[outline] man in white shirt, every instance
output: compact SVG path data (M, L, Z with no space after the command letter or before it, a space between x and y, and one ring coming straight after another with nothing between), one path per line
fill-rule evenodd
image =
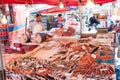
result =
M80 34L80 29L79 22L77 22L76 18L75 20L75 15L76 14L72 13L68 21L68 26L71 27L75 30L75 34Z
M43 27L41 20L42 22L42 15L41 14L37 14L36 17L35 21L30 23L28 30L29 35L30 34L34 34L42 32L44 29L44 25Z

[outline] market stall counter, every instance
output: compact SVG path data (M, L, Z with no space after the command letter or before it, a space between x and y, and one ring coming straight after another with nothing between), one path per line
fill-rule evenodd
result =
M99 39L89 38L81 38L80 40L76 40L58 39L54 41L46 42L42 43L37 47L31 51L27 52L21 56L19 58L15 59L6 65L5 68L7 74L7 78L14 78L17 80L16 78L18 78L18 80L23 80L28 78L32 80L39 80L37 79L44 80L73 80L71 79L80 80L87 80L91 79L96 80L94 79L105 80L115 80L114 58L114 48L110 45L111 43L112 42L106 43L103 41L102 43L99 36Z

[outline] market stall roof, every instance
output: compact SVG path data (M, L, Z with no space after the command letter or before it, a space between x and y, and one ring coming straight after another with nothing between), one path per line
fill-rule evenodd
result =
M62 12L68 11L72 10L67 8L63 7L65 8L54 7L52 8L51 8L40 11L40 13L51 13Z
M59 0L0 0L0 4L44 4L55 5L59 5ZM78 0L62 0L63 4L66 6L77 6L78 4ZM115 1L117 0L95 0L93 1L97 4L102 4ZM82 5L86 4L87 0L80 0L83 2L80 4L84 4Z
M94 0L95 4L103 4L111 2L115 2L117 0ZM73 0L68 3L66 4L69 6L78 6L78 1L77 0ZM83 0L81 3L81 5L85 5L87 2L87 0Z
M49 5L45 4L40 4L36 5L31 5L30 9L29 7L29 12L32 13L40 11L45 10L56 7L56 6Z
M59 4L59 0L0 0L0 3L3 4L44 4L57 5ZM69 2L71 0L63 0L63 3Z

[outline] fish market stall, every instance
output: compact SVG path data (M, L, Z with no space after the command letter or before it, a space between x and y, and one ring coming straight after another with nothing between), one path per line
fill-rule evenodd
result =
M27 79L36 80L40 79L41 80L69 80L73 79L78 80L87 80L91 79L96 80L94 79L105 80L115 80L115 76L114 57L114 49L111 45L112 39L114 38L106 36L105 36L101 38L99 34L96 38L82 38L79 40L74 40L60 39L52 41L42 43L32 50L25 53L9 62L5 65L6 75L8 79L13 78L10 80L22 80ZM105 34L103 35L107 35L109 34ZM11 55L13 54L8 54Z

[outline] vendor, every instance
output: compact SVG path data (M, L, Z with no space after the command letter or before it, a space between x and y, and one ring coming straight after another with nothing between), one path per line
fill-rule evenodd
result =
M71 16L68 21L68 25L71 26L76 27L78 25L76 20L75 17L74 13L72 13Z
M72 33L79 34L80 33L79 22L78 23L76 17L75 19L75 14L73 13L71 13L70 17L67 22L68 26L65 27L69 29L67 30L71 30L71 29L75 31L73 32ZM69 32L71 33L71 31Z
M36 14L36 18L35 16L36 20L35 18L34 22L31 22L28 29L27 30L29 35L38 33L43 31L44 29L44 27L42 23L42 15L40 14Z
M65 20L62 16L62 14L58 14L58 16L55 20L55 28L59 27L57 25L60 23L64 24L65 22Z
M27 30L27 35L24 32L23 34L20 34L21 37L19 37L19 42L21 42L21 43L25 43L25 42L31 42L32 40L31 40L31 36L37 35L39 33L43 32L45 27L43 26L43 24L42 24L42 15L41 14L36 14L36 16L35 16L35 20L29 24L29 26ZM22 37L24 35L24 37ZM22 35L22 36L21 35ZM41 36L41 35L40 36ZM21 40L22 40L22 41ZM41 42L41 41L40 42Z

